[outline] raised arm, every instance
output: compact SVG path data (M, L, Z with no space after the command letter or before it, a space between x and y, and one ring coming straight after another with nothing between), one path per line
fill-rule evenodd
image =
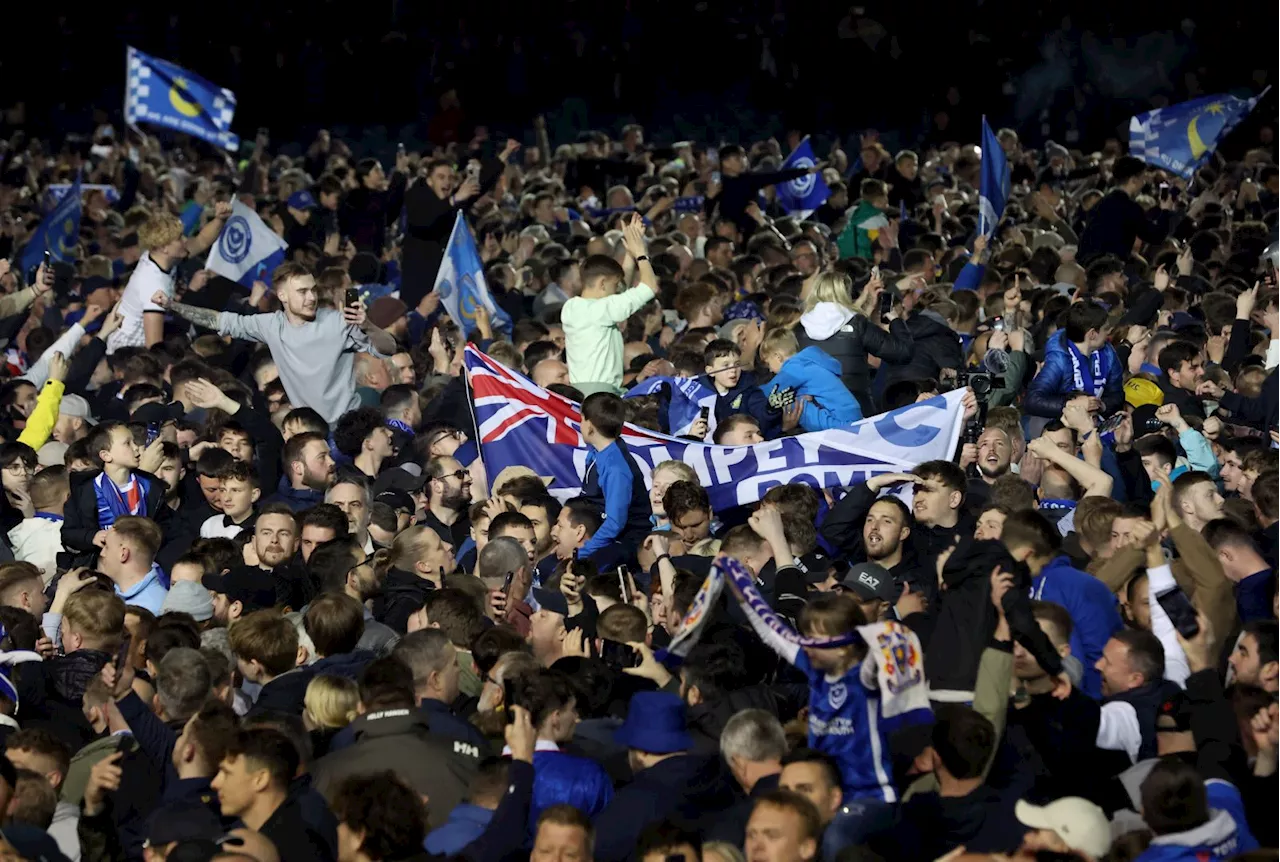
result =
M200 231L197 235L187 240L186 245L188 255L195 256L207 251L217 239L232 211L232 205L228 202L216 202L213 217Z
M643 217L638 214L632 214L623 227L623 243L629 257L634 261L637 268L641 285L647 285L656 291L658 281L647 255L647 246L645 238L645 225Z
M1082 496L1103 496L1110 497L1113 484L1112 477L1100 468L1064 452L1048 439L1041 437L1029 442L1027 448L1028 452L1061 468L1080 484L1084 490Z

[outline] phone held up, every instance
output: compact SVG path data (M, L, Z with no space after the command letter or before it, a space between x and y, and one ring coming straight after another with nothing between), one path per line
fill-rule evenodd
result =
M1160 606L1169 617L1175 628L1182 637L1189 640L1195 637L1200 630L1195 609L1186 595L1181 589L1176 586L1157 595L1156 599Z
M345 292L345 304L350 307L358 305L360 301L360 296L358 288L347 288Z

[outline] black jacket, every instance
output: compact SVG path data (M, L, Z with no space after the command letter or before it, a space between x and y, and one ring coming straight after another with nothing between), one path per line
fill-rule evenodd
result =
M913 337L908 325L900 320L891 321L888 332L877 327L861 314L855 314L845 325L829 337L818 339L810 335L811 327L805 327L805 317L795 331L800 348L815 346L839 362L842 382L858 400L864 416L870 416L875 412L870 393L871 383L870 368L867 362L867 354L879 357L882 361L903 364L910 362L913 354Z
M1123 261L1128 259L1133 251L1135 240L1139 238L1148 243L1160 243L1168 234L1170 226L1170 211L1160 210L1150 218L1140 205L1121 190L1115 189L1106 195L1092 210L1080 238L1077 260L1086 265L1095 257L1106 254L1116 255Z
M769 186L798 179L809 174L807 169L800 168L773 172L743 173L733 177L723 176L721 182L722 187L719 196L706 200L708 213L735 222L745 238L755 231L757 226L753 219L745 213L748 204L757 199L760 191Z
M403 205L407 179L404 173L398 171L391 173L387 190L373 190L363 187L357 188L348 193L338 214L342 232L349 237L359 252L367 252L380 256L386 241L387 228L399 218Z
M308 668L297 668L273 679L262 687L258 697L247 716L251 718L266 713L280 713L299 716L303 713L306 690L315 674Z
M425 603L426 597L436 588L431 582L420 577L416 573L393 568L388 571L384 583L382 596L375 602L374 614L377 619L401 635L407 631L408 618Z
M1219 405L1231 412L1233 418L1245 424L1265 430L1277 429L1280 418L1280 396L1278 396L1277 369L1273 368L1264 381L1259 397L1251 398L1232 392L1224 393Z
M504 170L505 164L496 158L485 160L481 166L479 195L454 206L446 199L439 198L429 185L422 181L416 182L404 192L404 205L406 228L402 254L402 277L400 297L410 309L416 308L424 296L433 290L438 270L458 212L468 212L471 205L494 186Z
M281 862L325 862L336 858L332 847L317 831L307 824L297 800L290 795L270 816L259 831L276 846Z
M880 394L891 384L901 380L938 380L942 369L962 369L965 365L963 350L958 334L934 311L925 310L913 312L906 322L906 327L912 338L910 357L904 362L887 361L882 363L878 381Z
M1007 711L1005 738L1007 742L1001 749L991 771L991 782L996 783L998 777L1022 772L1025 776L1025 798L1040 805L1066 796L1081 796L1098 802L1097 786L1102 775L1096 745L1100 714L1098 704L1074 686L1067 699L1061 701L1048 694L1031 696L1022 708L1011 703Z
M652 822L668 818L697 822L732 805L735 798L724 777L719 758L710 759L681 754L662 761L636 774L632 782L618 791L608 806L596 819L597 841L595 857L600 862L620 862L631 857L636 840L643 828Z
M330 753L314 763L312 773L316 788L325 794L343 779L351 775L390 769L397 773L419 793L430 798L429 817L432 828L442 825L453 808L464 799L470 782L479 764L479 751L475 746L431 732L428 718L416 709L389 709L360 715L351 725L356 741L352 746Z
M1014 800L1001 798L998 792L987 786L981 786L966 796L945 798L936 793L917 794L903 804L894 827L871 840L870 846L886 858L911 862L929 862L962 845L971 853L1010 853L1017 849L1026 831L1014 815Z
M79 472L70 474L70 497L65 508L65 519L61 530L62 540L68 559L76 566L89 564L99 551L93 543L93 537L101 530L94 481L100 473ZM167 486L160 478L136 469L133 474L149 481L149 487L141 514L154 520L163 531L168 529L172 518L172 510L164 504L164 497Z

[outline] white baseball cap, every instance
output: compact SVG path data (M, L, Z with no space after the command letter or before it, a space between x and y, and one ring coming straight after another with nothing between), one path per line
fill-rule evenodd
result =
M1039 806L1020 800L1015 805L1015 816L1026 827L1055 832L1071 849L1083 852L1094 858L1100 858L1106 855L1111 845L1111 832L1109 820L1104 811L1091 801L1078 797L1065 797L1044 806Z

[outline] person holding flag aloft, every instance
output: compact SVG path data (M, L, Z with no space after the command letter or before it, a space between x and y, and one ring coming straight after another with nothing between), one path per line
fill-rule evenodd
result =
M818 173L823 167L819 164L772 172L747 172L746 156L742 147L737 145L726 145L719 149L719 159L721 179L719 195L708 194L707 204L709 213L716 213L720 218L735 222L745 238L755 230L755 222L748 213L748 205L757 199L759 192L766 187L787 182Z

